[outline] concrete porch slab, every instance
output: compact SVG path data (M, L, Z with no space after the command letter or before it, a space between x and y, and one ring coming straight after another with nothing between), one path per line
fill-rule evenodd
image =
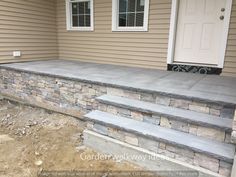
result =
M127 89L138 90L149 92L156 92L160 94L173 96L183 98L191 99L199 101L205 101L223 104L227 104L236 105L236 78L208 75L204 75L188 73L181 73L157 70L110 65L104 64L99 64L65 60L50 60L48 61L40 61L19 63L5 64L0 65L0 68L5 68L28 72L60 77L61 78L65 78L87 82L117 87L122 87Z

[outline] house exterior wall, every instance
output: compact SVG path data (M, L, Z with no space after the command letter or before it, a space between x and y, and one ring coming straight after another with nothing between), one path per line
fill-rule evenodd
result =
M70 59L93 62L153 68L166 70L167 62L167 53L171 6L171 0L150 0L149 32L111 32L112 21L111 19L112 9L112 0L95 0L95 21L95 30L92 32L88 32L66 31L65 0L43 0L39 1L33 0L19 0L15 1L11 0L0 0L0 63L27 61L42 59L53 59L59 57L61 59ZM225 65L222 75L232 76L236 77L236 0L233 0L233 4L228 43L225 60ZM13 57L12 52L18 50L22 51L22 57L18 58Z
M169 31L171 8L171 0L150 0L149 28L148 32L111 32L112 22L112 0L104 0L94 1L95 15L94 19L95 25L95 30L91 32L66 31L65 0L58 0L57 9L57 24L59 48L59 59L71 59L85 61L133 66L161 69L166 69L167 65L167 55ZM236 77L236 0L233 0L233 4L231 21L229 33L229 37L225 61L225 67L222 74Z
M0 3L0 63L13 62L28 61L40 59L53 59L57 58L57 46L56 23L56 6L55 8L56 1L54 0L14 0L1 0ZM15 51L19 49L22 53L22 57L18 58L13 58L13 51Z
M146 67L151 68L166 69L167 63L167 53L168 39L171 5L171 0L150 0L151 6L150 5L149 26L149 32L112 32L112 0L94 0L94 26L95 30L91 32L66 31L65 0L58 0L57 12L59 52L59 57L62 59L72 59L86 61L115 64L133 66Z
M222 75L231 76L236 77L236 0L233 0L232 11L230 24L228 40L227 48L226 52L225 63Z

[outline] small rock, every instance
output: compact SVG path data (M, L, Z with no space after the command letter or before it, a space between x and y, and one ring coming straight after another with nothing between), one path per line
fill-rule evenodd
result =
M86 149L86 146L83 145L81 146L76 147L76 150L77 152L82 151Z
M41 166L43 163L43 161L39 160L37 161L35 161L35 165L37 166Z
M37 156L41 155L40 154L40 153L36 151L35 154Z
M118 159L114 162L119 163L123 162L122 161L122 159Z
M108 177L108 173L106 173L101 176L103 177Z

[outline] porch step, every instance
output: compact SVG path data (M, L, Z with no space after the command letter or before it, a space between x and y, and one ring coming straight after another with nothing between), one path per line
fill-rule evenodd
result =
M157 141L173 145L182 148L186 148L191 150L195 152L201 153L227 162L232 163L235 151L235 147L233 145L214 141L205 138L199 137L185 133L170 129L161 127L146 123L123 117L117 116L107 113L99 111L93 111L84 116L87 120L98 124L107 127L115 128L123 131L131 133L147 138Z
M225 177L224 176L210 170L197 166L188 164L188 163L176 160L168 157L164 155L153 152L124 142L89 130L84 130L83 135L84 136L83 141L84 145L101 153L107 154L111 154L115 156L119 157L123 154L129 155L132 157L149 157L142 160L137 160L133 158L126 158L125 160L138 165L148 170L155 172L156 176L159 176L161 171L162 172L168 171L173 173L166 174L162 174L166 177L188 177L192 176L205 177ZM122 156L120 160L123 160Z
M118 107L132 110L146 113L155 114L173 119L202 126L206 127L217 128L228 132L232 131L232 126L233 120L231 119L219 117L211 115L183 109L166 106L161 105L148 102L141 101L127 98L123 97L108 95L104 95L97 98L96 99L101 103Z

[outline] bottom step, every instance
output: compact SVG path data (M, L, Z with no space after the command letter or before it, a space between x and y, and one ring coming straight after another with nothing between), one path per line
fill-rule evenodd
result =
M235 149L234 145L223 143L192 135L174 130L165 128L142 122L134 120L119 116L117 116L107 113L99 111L93 111L85 115L85 117L87 120L106 127L115 128L133 134L154 140L155 141L168 144L182 148L186 148L195 152L208 155L208 156L231 163L233 162L234 155L235 153Z
M106 136L101 135L97 133L88 130L84 130L84 144L89 147L99 152L111 155L116 158L119 158L128 161L132 162L146 168L146 169L157 172L161 176L170 177L174 175L176 177L180 176L183 177L220 177L224 177L218 174L202 168L190 165L186 163L175 160L159 154L154 153L150 151L116 140Z

